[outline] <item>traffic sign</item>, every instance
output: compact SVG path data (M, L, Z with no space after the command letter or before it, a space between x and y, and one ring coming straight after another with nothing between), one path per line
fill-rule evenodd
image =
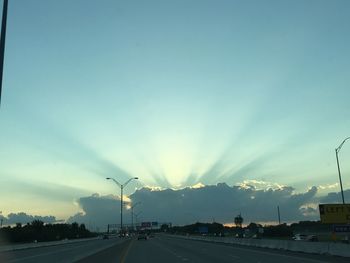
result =
M333 231L336 232L342 232L342 233L346 232L350 232L350 225L334 225L333 227Z
M151 226L151 222L142 222L141 225L142 228L150 228Z
M335 224L350 224L350 204L320 204L319 206L320 218L322 223Z

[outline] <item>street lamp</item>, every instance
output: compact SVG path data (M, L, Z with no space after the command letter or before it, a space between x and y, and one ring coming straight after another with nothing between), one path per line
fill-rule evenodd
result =
M118 181L113 178L111 178L107 177L106 179L108 180L112 180L120 187L121 191L121 202L120 206L121 210L121 216L120 220L121 224L121 232L123 229L123 190L126 185L132 180L134 179L137 180L138 178L139 177L135 177L131 178L124 183L125 184L120 184Z
M1 104L2 85L3 73L4 56L5 48L6 28L7 20L8 1L9 0L4 0L3 5L2 23L1 27L0 46L0 106Z
M134 215L133 211L134 207L135 207L139 204L141 204L141 202L136 202L135 204L131 206L131 213L132 225L132 229L134 232L134 223L133 218L134 220Z
M344 139L342 143L335 149L336 155L337 164L339 177L340 185L341 189L342 201L344 205L345 203L343 189L341 177L341 175L339 161L338 154L342 147L345 142L349 139L350 139L350 137L346 137L348 138Z

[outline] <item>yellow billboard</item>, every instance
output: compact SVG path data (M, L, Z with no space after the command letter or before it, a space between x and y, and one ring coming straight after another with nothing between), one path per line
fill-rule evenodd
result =
M322 223L335 224L350 224L350 204L320 204L319 206L320 218Z

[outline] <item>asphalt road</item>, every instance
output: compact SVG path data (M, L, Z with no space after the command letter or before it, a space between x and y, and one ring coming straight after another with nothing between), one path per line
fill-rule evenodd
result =
M336 262L350 262L348 258L344 258L327 256L288 252L269 249L253 248L248 247L219 244L182 239L165 236L160 235L146 241L142 240L133 240L130 244L122 263L151 262L182 263L187 262L196 263L236 262L255 263L293 263L313 263Z
M0 263L54 263L76 262L91 255L94 255L99 252L107 250L109 248L113 248L115 254L121 254L122 249L125 241L118 238L114 238L105 240L101 239L74 243L63 244L52 246L33 248L24 249L5 252L0 252ZM101 263L104 261L98 261Z
M127 239L94 240L76 243L46 247L29 249L0 253L0 262L8 263L20 262L29 263L33 262L38 263L45 262L54 263L58 262L101 263L137 263L141 262L164 263L182 263L186 262L197 263L245 262L246 263L293 263L321 263L328 262L341 263L350 262L348 258L320 255L316 255L250 247L206 242L182 239L165 235L156 235L156 237L147 240Z

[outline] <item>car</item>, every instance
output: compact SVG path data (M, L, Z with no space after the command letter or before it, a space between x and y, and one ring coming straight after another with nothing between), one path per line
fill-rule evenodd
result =
M307 239L307 235L303 234L296 234L291 238L295 241L306 241Z
M109 235L105 234L104 236L103 234L103 239L109 239Z
M138 235L138 240L142 239L147 240L148 238L148 234L147 236L146 232L139 232Z
M318 241L318 237L315 235L298 234L297 234L293 236L293 240L298 241L303 241L316 242Z
M307 236L307 241L314 242L315 242L319 241L317 236L315 235L311 235Z

